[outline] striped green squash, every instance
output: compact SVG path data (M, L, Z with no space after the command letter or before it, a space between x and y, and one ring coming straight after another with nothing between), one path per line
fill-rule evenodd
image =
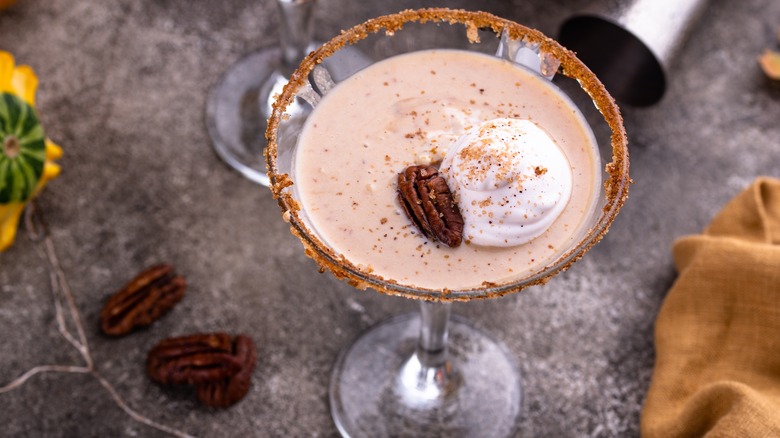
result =
M25 201L30 198L43 172L45 157L45 138L43 130L33 107L17 96L9 93L0 93L0 204Z

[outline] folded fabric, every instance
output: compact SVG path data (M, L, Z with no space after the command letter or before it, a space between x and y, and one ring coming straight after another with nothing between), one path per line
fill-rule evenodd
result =
M730 202L700 235L681 238L674 244L673 255L679 276L665 299L656 322L655 333L656 362L641 419L641 429L643 437L780 437L780 179L760 178Z

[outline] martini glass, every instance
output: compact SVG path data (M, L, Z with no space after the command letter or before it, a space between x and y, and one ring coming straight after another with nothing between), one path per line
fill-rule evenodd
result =
M207 126L214 150L227 164L252 181L267 186L268 182L265 166L260 157L265 146L262 136L266 121L271 114L274 96L281 92L290 74L311 48L315 0L276 0L280 17L280 47L268 47L246 55L231 65L211 91L207 102L206 115Z
M421 300L420 314L397 316L370 329L340 354L333 371L329 392L332 417L342 436L512 436L515 432L522 401L521 378L515 361L502 344L460 318L450 318L451 302L500 296L545 282L574 263L604 236L627 196L629 182L627 139L618 107L597 78L572 53L539 32L486 13L441 9L424 9L375 18L340 34L304 59L277 100L268 123L266 159L271 188L293 233L302 241L307 254L323 268L360 289L370 288L392 295ZM339 254L319 238L296 191L296 175L293 170L297 143L308 114L338 82L324 64L330 58L349 47L372 54L374 62L399 54L428 49L462 49L490 54L520 64L555 83L568 96L590 125L598 144L601 162L606 164L601 175L604 189L595 195L598 202L568 246L563 247L536 271L504 283L488 283L483 287L458 290L421 288L384 279Z

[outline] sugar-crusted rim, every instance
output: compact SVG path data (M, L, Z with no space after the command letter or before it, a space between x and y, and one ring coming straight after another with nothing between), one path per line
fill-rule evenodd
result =
M629 168L628 141L619 109L601 82L574 54L540 32L488 13L440 8L407 10L394 14L374 18L341 33L307 56L293 73L282 93L273 104L273 112L268 121L266 136L268 144L265 153L271 190L283 213L283 218L291 224L291 232L302 241L306 254L320 266L322 272L328 270L336 277L359 289L371 288L384 293L418 299L446 302L495 297L519 291L529 286L546 283L552 276L567 269L603 237L626 200L631 180L628 173ZM285 110L294 100L296 91L308 83L308 76L314 67L339 49L362 40L371 34L384 31L389 34L401 30L404 24L409 22L463 24L470 30L490 28L498 35L505 31L511 39L539 44L540 51L551 54L561 63L557 73L578 81L581 87L591 98L611 129L612 161L606 164L605 170L608 175L604 182L606 201L598 220L576 246L550 263L540 272L504 284L487 284L482 287L462 290L439 290L407 286L371 273L358 267L323 243L304 223L299 214L301 206L286 189L294 184L289 174L279 174L277 166L277 131Z

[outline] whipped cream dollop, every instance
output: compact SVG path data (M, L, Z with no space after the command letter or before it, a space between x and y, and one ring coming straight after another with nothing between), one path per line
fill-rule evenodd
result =
M529 242L546 231L564 209L571 195L572 187L572 172L566 156L551 137L541 128L530 120L500 118L485 122L468 130L451 145L442 162L440 170L459 205L465 224L463 238L476 245L504 247L521 245Z

